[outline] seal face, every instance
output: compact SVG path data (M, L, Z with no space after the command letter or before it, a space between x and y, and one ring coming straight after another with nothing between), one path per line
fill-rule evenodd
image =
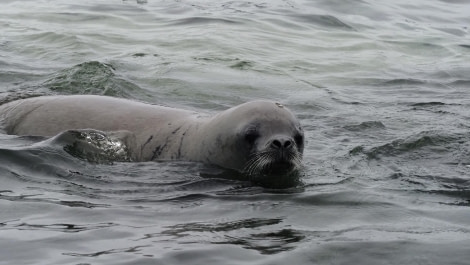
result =
M8 134L46 136L52 136L65 133L65 136L76 135L70 131L83 130L90 134L90 129L102 131L106 134L124 138L130 158L134 161L167 160L183 160L203 162L239 171L253 179L265 176L288 174L300 168L304 146L304 134L299 122L292 112L285 106L279 103L259 100L245 103L210 116L199 113L104 96L77 95L75 96L48 96L17 100L0 106L0 117Z
M304 137L300 130L292 137L285 135L276 135L269 138L268 141L264 141L260 140L261 134L258 129L249 129L245 135L245 139L250 146L251 145L249 158L245 165L243 172L250 176L268 175L277 174L286 174L301 167Z
M223 164L227 165L231 164L230 168L236 169L252 178L259 178L268 175L275 175L286 174L299 169L301 165L304 146L304 133L300 124L292 112L282 105L278 103L267 101L252 101L227 110L212 118L207 124L214 123L218 125L218 131L224 130L223 140L220 146L224 146L231 155L232 153L231 161L211 161L215 164ZM231 149L226 146L230 143L235 143Z

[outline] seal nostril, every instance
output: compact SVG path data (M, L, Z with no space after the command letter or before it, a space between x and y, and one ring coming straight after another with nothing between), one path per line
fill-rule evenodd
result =
M278 149L282 147L282 143L278 140L276 139L271 142L271 146L276 149Z
M271 141L271 147L275 149L287 149L291 148L294 144L292 140L288 139L275 139Z
M284 143L284 148L288 149L289 148L293 145L293 142L290 140L286 140Z

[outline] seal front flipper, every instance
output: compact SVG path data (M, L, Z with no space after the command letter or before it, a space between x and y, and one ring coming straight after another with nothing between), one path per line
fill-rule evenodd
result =
M103 163L122 162L137 161L140 159L136 153L132 150L135 145L135 135L128 131L120 131L106 132L90 129L82 129L78 130L68 130L61 133L46 141L50 144L54 144L62 146L65 151L73 156L95 163Z

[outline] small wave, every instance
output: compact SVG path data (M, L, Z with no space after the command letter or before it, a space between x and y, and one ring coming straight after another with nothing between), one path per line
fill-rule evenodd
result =
M94 258L99 257L103 255L110 255L115 254L130 253L139 252L142 248L149 247L147 246L131 246L133 247L123 248L116 248L100 251L95 252L85 253L67 252L63 253L63 255L75 257L81 257Z
M454 199L452 201L440 202L441 204L457 206L470 207L470 189L466 188L468 189L448 190L430 190L422 191L429 194L438 195L443 195L449 197Z
M218 244L230 244L239 245L246 249L254 250L259 252L265 255L271 255L295 249L297 243L302 241L307 237L302 232L297 230L291 229L282 229L282 230L264 233L257 233L251 234L247 236L227 236L227 242L218 242Z
M130 153L126 142L119 137L114 137L103 132L89 129L91 130L72 130L66 131L46 141L45 144L59 144L65 151L73 156L86 160L89 162L102 164L111 163L119 161L124 162L129 162L133 160Z
M133 98L143 90L136 85L122 77L119 77L115 72L115 68L110 64L94 61L90 61L79 64L67 69L62 70L50 76L42 85L55 92L62 94L89 94L115 96L120 97Z
M230 231L239 230L237 229L255 228L272 225L278 224L282 222L281 218L266 219L260 218L251 218L235 221L230 222L212 223L187 223L179 224L167 227L167 230L163 231L162 234L172 234L170 235L178 234L182 234L186 233L190 231L197 232L209 232Z
M47 31L47 32L36 33L27 35L23 35L22 37L25 42L26 43L30 43L34 42L36 46L39 43L43 43L49 45L52 43L56 45L60 45L61 47L65 47L75 45L78 41L79 43L79 39L77 36L65 34L54 32Z
M107 134L100 131L90 129L86 130L71 130L63 132L49 139L42 137L12 137L11 141L13 145L9 147L6 140L0 150L0 158L13 163L21 163L29 159L36 160L35 164L40 162L45 163L49 157L52 161L65 159L65 154L67 153L72 156L92 163L103 164L111 164L114 162L129 162L133 160L129 151L127 142L131 137L129 132L115 132ZM40 156L35 156L38 154L43 154Z
M203 17L188 17L190 18L185 18L173 20L174 21L169 22L169 25L173 26L184 25L191 25L210 24L214 23L219 24L242 24L242 22L230 19L223 18Z
M367 122L363 122L357 125L350 125L344 126L345 129L351 131L359 131L370 130L385 129L385 125L382 122L378 121L365 121Z
M423 175L411 173L404 173L398 172L390 175L388 179L397 180L405 184L400 186L400 190L405 189L425 194L438 195L448 197L445 199L433 196L432 200L438 200L437 203L443 204L461 206L470 206L470 179L464 177L454 177L434 175Z
M1 105L17 100L24 99L28 98L41 96L45 95L44 93L31 91L16 91L18 92L6 93L0 93L0 105Z
M460 79L461 80L456 80L451 82L451 83L448 84L449 87L462 87L466 88L470 87L470 80Z
M0 200L5 200L15 202L43 203L47 203L66 206L70 207L89 208L89 209L96 208L107 208L111 205L103 204L98 204L84 201L61 200L53 198L43 198L39 194L23 195L11 195L0 192Z
M446 104L442 102L435 101L433 102L425 102L415 103L410 106L418 107L422 107L435 106L439 106L446 105Z
M162 232L150 236L153 237L172 237L181 242L192 242L201 240L199 234L210 233L223 233L224 236L212 238L210 243L215 244L225 244L238 245L246 249L255 250L262 254L269 255L291 250L295 248L297 243L305 239L305 235L300 231L288 228L277 230L277 226L281 224L283 220L282 218L252 218L233 221L216 223L185 223L169 226ZM263 230L266 232L256 233L252 233L246 234L245 231L250 229ZM271 225L274 231L267 231Z
M423 148L427 147L442 146L457 140L456 136L452 136L436 132L431 131L429 132L423 132L413 136L403 139L399 139L383 145L367 149L362 146L358 146L349 151L349 155L356 155L362 153L366 155L370 159L378 159L382 156L395 156L399 155L403 153L407 153Z
M423 85L427 83L426 81L417 79L409 78L398 78L396 79L386 80L381 83L386 86L390 85L392 86L409 85L407 86L414 85Z
M49 224L35 224L27 223L7 222L2 222L3 229L8 228L12 229L32 231L36 230L45 231L50 231L70 233L74 233L86 231L95 230L117 226L113 223L84 224L57 223Z
M355 29L351 26L341 21L341 20L334 16L330 15L319 15L311 14L301 15L297 14L292 18L295 20L305 23L313 24L318 26L330 28L337 28L350 30L354 30Z
M245 60L236 63L230 66L230 68L234 69L243 70L247 70L253 68L254 64L254 62Z

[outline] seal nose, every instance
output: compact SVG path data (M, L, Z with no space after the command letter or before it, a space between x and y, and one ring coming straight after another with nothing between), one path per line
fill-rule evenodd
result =
M287 138L276 138L278 139L273 139L270 144L270 147L274 149L288 149L292 147L293 146L293 142L291 139Z

